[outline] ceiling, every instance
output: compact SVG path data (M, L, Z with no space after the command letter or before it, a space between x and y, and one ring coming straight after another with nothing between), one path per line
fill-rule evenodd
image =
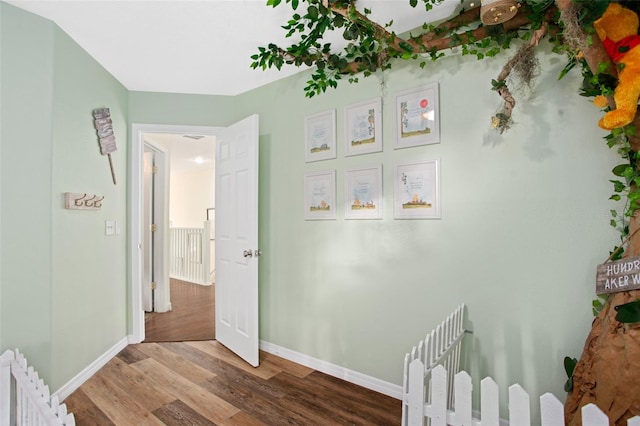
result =
M186 173L198 172L206 170L215 170L215 143L216 137L209 135L180 135L164 133L144 133L144 141L161 148L169 154L171 172Z
M296 73L301 69L286 65L282 70L252 70L250 56L257 52L257 48L273 42L285 46L291 41L284 38L285 32L281 27L293 13L289 5L284 2L276 8L266 6L266 0L70 0L0 0L53 21L129 90L158 92L233 96ZM426 21L437 21L453 15L462 7L460 0L447 0L427 13L421 3L415 8L410 7L409 0L358 0L358 9L369 8L372 12L372 19L382 24L393 20L392 30L401 33L420 26ZM331 41L340 44L342 39L337 33Z

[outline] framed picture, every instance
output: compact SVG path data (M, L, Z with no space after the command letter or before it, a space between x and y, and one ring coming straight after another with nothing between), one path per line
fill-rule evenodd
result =
M395 111L396 134L395 149L423 145L440 143L439 116L439 92L437 82L417 88L397 93Z
M382 166L373 166L375 167L351 169L345 171L345 219L382 219Z
M423 162L396 165L394 172L394 217L397 219L437 219L441 218L439 170L439 160L432 160Z
M345 107L345 156L355 155L382 151L382 102L380 97L355 104Z
M336 219L336 170L329 170L327 171L322 171L305 173L304 178L304 188L305 192L304 197L305 209L304 218L307 220L327 220Z
M305 117L305 161L310 162L336 158L336 109L326 111Z

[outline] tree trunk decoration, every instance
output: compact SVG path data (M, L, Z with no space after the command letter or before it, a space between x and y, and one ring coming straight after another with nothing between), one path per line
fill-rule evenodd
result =
M604 307L592 323L592 328L586 340L582 355L575 368L573 375L573 387L565 403L565 422L567 426L578 426L582 424L581 407L589 403L594 403L609 416L612 425L626 426L627 419L640 414L640 324L624 324L616 320L616 306L637 300L640 296L640 290L612 293L607 299ZM592 44L582 52L593 74L598 73L598 63L611 63L608 72L615 76L616 71L598 37L594 35ZM629 223L629 237L624 257L640 256L640 231L640 218L637 211ZM573 7L578 7L570 0L557 0L556 4L561 13L561 18ZM640 149L640 138L634 136L629 138L633 151ZM582 30L573 28L579 32L583 38L579 43L586 47L586 36ZM613 99L609 98L609 107L616 108ZM640 124L640 115L636 115L635 125Z
M640 324L623 324L615 319L616 313L615 306L637 300L640 296L640 290L610 294L603 309L593 322L591 331L587 337L583 353L573 373L573 390L569 394L565 403L565 421L568 426L578 426L582 424L580 407L593 402L608 415L612 425L626 426L627 419L640 414ZM634 238L630 239L625 256L640 256L640 233L636 233ZM640 221L637 215L632 218L630 227L632 233L640 227Z

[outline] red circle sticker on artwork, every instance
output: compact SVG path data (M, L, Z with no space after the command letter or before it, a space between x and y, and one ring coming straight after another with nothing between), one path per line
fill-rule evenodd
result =
M420 102L420 106L421 108L425 108L427 107L428 103L427 99L422 99Z

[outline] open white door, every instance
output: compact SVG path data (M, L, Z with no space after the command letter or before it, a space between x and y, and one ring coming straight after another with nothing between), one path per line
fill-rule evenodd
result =
M216 154L216 210L215 221L216 237L215 254L216 276L215 289L216 339L253 366L259 365L258 315L258 130L258 115L253 115L223 130L217 137Z
M143 155L143 226L144 233L143 236L143 253L142 300L144 312L153 312L153 297L152 282L154 281L153 274L153 235L151 231L151 226L153 223L153 180L154 152L145 147Z

